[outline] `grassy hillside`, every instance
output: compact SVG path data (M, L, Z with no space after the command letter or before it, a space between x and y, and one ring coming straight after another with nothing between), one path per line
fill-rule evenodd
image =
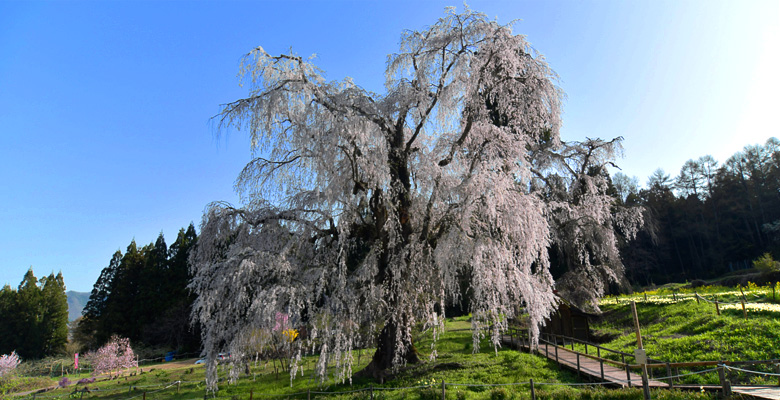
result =
M308 357L303 360L304 374L291 382L287 373L276 373L272 363L251 364L250 375L243 374L236 384L221 383L217 398L224 399L257 399L269 397L306 399L309 392L314 398L337 399L370 399L368 388L374 386L374 399L441 399L441 381L446 382L447 399L530 399L529 379L534 379L538 399L642 399L641 391L567 386L579 383L575 374L560 370L546 359L504 348L496 351L485 341L479 353L472 353L472 339L469 322L461 318L447 322L447 332L442 335L437 344L439 356L436 360L402 370L395 379L382 385L365 380L342 383L330 379L322 385L316 383L311 374L316 358ZM91 392L85 394L84 398L117 399L141 398L146 391L146 399L203 399L205 394L203 365L194 365L194 359L182 362L144 366L140 373L113 380L105 380L90 384L72 385L36 395L36 399L66 399L77 389L89 388ZM712 395L696 392L654 391L653 399L709 399ZM418 335L417 345L424 356L430 351L431 339L429 331ZM360 355L355 371L368 364L371 352L364 350ZM69 380L74 381L87 376L71 376ZM226 376L228 370L222 369L219 375Z
M605 316L593 326L596 336L606 338L605 347L631 352L636 348L636 338L630 305L630 301L636 301L643 341L648 357L668 362L772 360L780 358L780 301L780 287L775 287L775 299L772 299L772 286L760 287L752 284L743 288L708 287L692 288L667 288L660 290L638 293L632 296L615 297L604 299L601 306ZM697 383L718 383L715 372L701 376L697 375L684 378L682 382ZM733 378L740 380L750 379L754 383L777 383L777 379L765 380L755 377L742 376ZM774 365L754 365L748 369L776 373ZM682 373L706 369L711 367L685 369ZM715 300L719 303L720 316L716 312ZM742 307L742 301L746 302L746 319ZM656 371L658 375L665 375L665 370ZM704 298L696 301L696 293Z
M315 356L303 358L304 374L291 382L287 373L277 371L278 363L268 362L252 363L248 375L242 373L237 383L229 384L223 380L216 398L225 399L296 398L369 399L369 388L374 387L374 399L441 399L441 382L446 382L446 399L526 399L530 397L529 380L534 379L537 399L642 399L641 391L579 386L576 375L559 369L543 358L503 348L496 351L486 342L482 343L480 352L473 354L470 324L465 317L447 321L447 330L437 342L438 359L404 369L393 380L381 385L365 380L337 381L334 374L323 384L316 383L311 373L316 362ZM636 345L630 301L636 301L645 347L650 358L672 362L780 359L780 286L776 286L773 299L772 288L750 285L743 288L701 287L696 289L673 286L632 295L604 299L601 305L605 315L593 324L595 335L603 339L605 347L632 352ZM200 399L206 396L203 365L195 365L194 360L146 366L138 371L130 371L118 379L71 385L35 395L37 399L63 399L82 396L77 390L89 387L83 398L106 399L142 398L145 392L147 399ZM55 385L59 379L28 376L0 380L0 392L14 392ZM653 390L653 399L707 399L716 396L708 393ZM736 383L777 383L776 378L767 379L752 375L730 373L729 378ZM700 375L690 375L679 379L677 383L717 383L719 377L713 372ZM431 348L431 332L417 334L417 346L426 360ZM369 362L371 349L354 353L356 372ZM711 367L675 369L674 374L695 373ZM774 365L754 365L748 369L774 372ZM666 369L653 370L655 377L666 376ZM88 377L69 375L70 382ZM226 378L228 370L222 367L219 375ZM717 299L721 314L717 315L714 303ZM745 320L741 303L747 301ZM696 294L703 296L697 303Z

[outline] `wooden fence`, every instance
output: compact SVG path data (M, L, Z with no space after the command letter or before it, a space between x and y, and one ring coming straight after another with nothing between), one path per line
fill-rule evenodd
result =
M661 386L652 384L650 386L686 389L696 389L717 386L725 393L731 393L731 386L741 383L751 384L749 376L763 375L777 378L777 386L780 386L780 359L760 360L728 360L681 362L668 362L647 357L648 380L656 379L666 385ZM607 348L597 344L564 335L541 333L536 349L532 347L527 329L512 325L508 330L510 342L518 347L544 355L560 364L559 352L564 351L576 354L576 362L568 365L580 375L588 375L582 368L581 359L592 360L599 363L599 374L589 377L606 381L611 379L605 373L605 364L625 371L625 379L612 379L617 384L625 383L625 386L639 386L638 377L631 372L641 370L642 365L637 363L634 354ZM719 381L718 385L687 384L679 381L683 376L717 371ZM740 368L754 365L774 365L774 373L747 370ZM712 367L708 370L681 374L680 369L702 368L703 367ZM662 371L660 376L654 377L659 369ZM751 387L763 386L752 384ZM748 379L744 382L739 381Z

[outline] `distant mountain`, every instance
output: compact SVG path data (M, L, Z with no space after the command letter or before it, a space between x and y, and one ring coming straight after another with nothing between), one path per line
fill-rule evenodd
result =
M74 320L81 316L81 312L89 300L90 294L89 292L83 292L67 291L66 294L67 295L68 311L69 317L68 315L69 322Z

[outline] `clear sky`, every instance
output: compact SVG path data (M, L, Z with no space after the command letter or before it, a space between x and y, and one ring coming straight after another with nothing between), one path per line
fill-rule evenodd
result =
M381 92L386 55L395 51L403 29L422 29L443 15L444 6L463 7L461 2L427 1L285 1L273 2L173 1L45 2L0 0L0 285L17 286L31 265L38 277L62 270L68 290L89 291L116 249L123 251L134 237L140 246L154 241L161 231L172 244L179 229L200 221L205 205L216 200L238 201L231 184L249 158L248 139L239 132L216 140L210 120L222 104L245 95L236 78L240 57L258 44L272 54L292 50L303 56L318 54L318 63L334 81L348 76L369 90ZM517 19L514 32L524 34L558 73L566 95L563 140L625 137L625 157L618 162L625 173L643 182L658 167L675 176L686 160L709 154L721 162L746 145L765 142L770 136L780 136L780 50L780 4L777 0L553 1L471 1L470 6L504 23Z

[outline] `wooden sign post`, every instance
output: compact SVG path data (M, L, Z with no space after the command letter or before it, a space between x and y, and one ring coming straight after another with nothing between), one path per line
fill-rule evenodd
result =
M647 361L643 346L640 329L638 315L635 302L633 300L631 304L634 320L636 332L638 349L635 353L635 358L637 358L637 362L641 364L642 370L642 380L644 399L649 400L651 399L650 395L648 378L647 367Z

